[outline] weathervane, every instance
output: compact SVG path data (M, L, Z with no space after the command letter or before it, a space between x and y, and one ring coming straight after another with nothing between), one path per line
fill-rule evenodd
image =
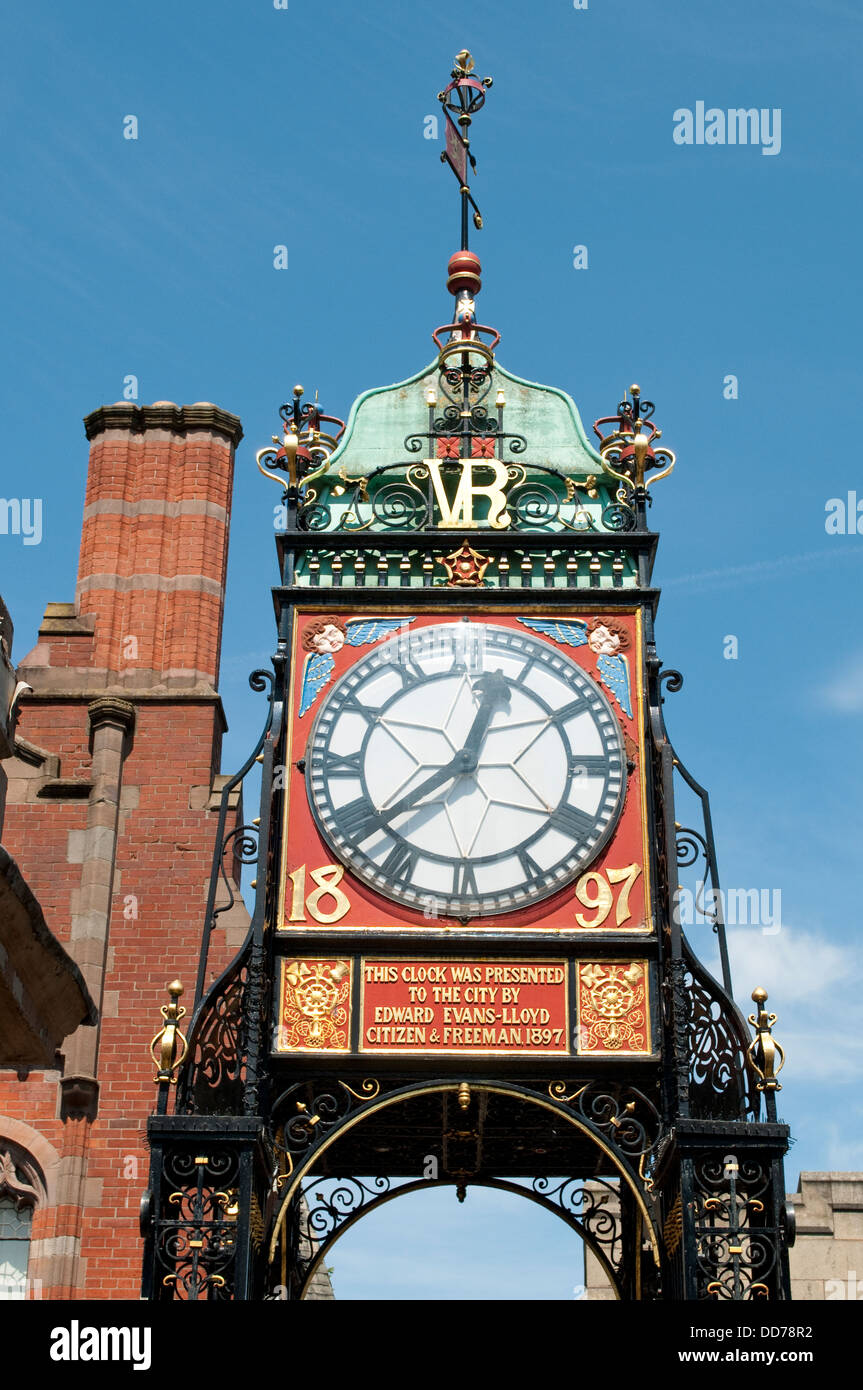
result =
M485 103L485 91L493 85L491 76L479 79L470 75L474 68L474 61L469 51L464 49L456 55L451 75L453 81L437 96L444 110L445 126L445 150L441 154L441 162L447 162L459 181L461 198L461 251L467 251L469 231L468 204L473 208L473 223L478 230L482 227L482 216L468 186L468 166L476 175L476 162L471 152L468 132L473 116Z

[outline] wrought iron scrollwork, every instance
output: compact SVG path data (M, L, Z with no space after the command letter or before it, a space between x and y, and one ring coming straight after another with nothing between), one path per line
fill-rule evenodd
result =
M406 481L396 481L384 485L375 492L371 504L373 517L379 524L388 528L403 530L422 530L428 526L430 519L430 508L428 500L418 488Z
M684 982L688 1022L689 1090L691 1113L696 1118L738 1119L748 1117L757 1119L760 1111L760 1101L754 1088L747 1060L747 1051L750 1040L741 1015L732 1001L698 961L686 945L684 951L686 971Z
M366 1179L352 1177L332 1178L321 1177L307 1180L295 1198L287 1239L292 1253L293 1282L292 1295L300 1298L308 1288L313 1274L341 1233L369 1212L400 1196L441 1186L454 1187L461 1201L465 1188L481 1187L525 1197L565 1221L586 1240L620 1295L623 1284L624 1245L619 1188L612 1182L596 1179L538 1177L532 1180L508 1180L488 1176L448 1174L438 1179L393 1179L382 1176Z
M667 668L660 671L658 679L658 683L660 688L665 685L670 693L677 693L682 689L684 679L682 673L675 669Z
M509 516L515 520L517 528L532 528L546 525L555 520L560 512L561 502L551 487L538 481L530 481L517 486L510 492L507 500Z
M210 1147L205 1155L183 1148L167 1151L162 1179L166 1198L155 1232L155 1256L162 1296L186 1301L231 1299L233 1295L233 1267L236 1256L238 1155L233 1152Z
M274 1129L277 1135L275 1147L284 1164L284 1170L287 1174L292 1170L294 1162L312 1148L322 1136L339 1126L352 1111L376 1098L382 1089L377 1079L367 1078L353 1086L337 1079L315 1083L296 1083L283 1092L275 1102L272 1112Z
M601 515L603 525L605 529L617 532L627 532L635 530L637 526L637 516L635 510L625 502L618 499L606 506Z
M703 859L703 866L701 876L697 876L693 902L695 912L711 923L712 929L717 935L722 925L722 916L718 893L709 889L709 901L706 895L706 886L710 876L711 866L710 849L704 836L692 827L675 826L675 831L677 863L679 868L691 868Z
M460 475L463 467L469 464L475 469L507 468L506 505L501 514L513 532L534 531L548 528L560 531L623 532L636 528L636 513L619 499L605 507L596 521L584 489L559 470L539 464L522 465L502 458L504 441L512 454L520 454L528 447L524 436L504 432L478 433L467 435L468 445L488 440L489 452L478 455L462 452L462 437L452 436L453 455L439 454L436 460L442 482ZM405 461L377 467L367 477L351 478L343 475L339 491L346 498L336 530L362 532L373 525L386 529L417 532L435 527L438 503L430 468L425 462ZM330 509L315 501L299 512L301 529L330 529ZM447 438L427 432L406 437L405 449L416 454Z
M299 509L297 519L298 528L303 531L315 532L328 530L332 523L332 514L330 508L318 500L310 500Z
M697 880L693 902L704 918L710 921L718 942L723 987L727 995L733 995L726 936L722 894L712 826L712 820L708 793L696 780L678 757L674 755L673 763L675 771L699 800L703 822L703 833L690 827L676 826L678 867L692 867L701 856L704 862L702 875ZM662 671L659 676L659 685L666 681L669 690L674 691L681 689L683 678L678 671ZM680 925L680 902L678 898L677 906L678 920ZM709 898L704 895L709 882Z
M232 791L239 786L254 764L263 746L272 721L275 690L275 677L272 671L260 668L253 671L249 677L250 688L257 693L269 691L268 709L263 729L253 749L240 769L226 781L221 790L216 836L205 915L203 943L199 961L195 1000L196 1016L202 1000L207 967L209 939L220 915L234 904L235 896L225 870L225 861L228 849L233 844L238 851L238 857L244 864L253 860L242 858L244 841L243 835L258 834L255 826L249 826L227 831L226 826ZM228 889L229 901L217 907L216 902L220 882Z
M561 1213L573 1218L589 1235L593 1243L601 1248L611 1268L617 1272L622 1268L623 1250L619 1189L604 1179L594 1178L586 1182L580 1179L541 1176L533 1179L530 1185L531 1190L559 1209Z
M261 734L243 766L222 787L197 982L196 1004L188 1036L188 1060L180 1076L176 1107L178 1113L228 1113L239 1102L246 1080L250 1030L260 1031L257 993L249 991L250 981L257 980L260 968L260 949L254 945L251 929L235 958L205 994L204 990L209 952L209 942L221 914L230 910L237 900L236 885L241 866L256 862L259 852L259 827L245 824L226 830L231 796L255 763L272 728L277 706L274 672L257 668L249 677L250 687L257 692L269 691L267 715ZM220 887L223 900L217 905Z
M722 1300L756 1300L769 1298L775 1279L779 1257L781 1233L769 1223L771 1171L769 1166L731 1153L723 1157L709 1156L696 1159L693 1165L695 1190L694 1213L697 1263L701 1278L700 1298Z
M548 1092L551 1097L565 1103L593 1127L603 1133L619 1153L629 1160L637 1163L639 1175L651 1185L649 1174L654 1163L662 1135L662 1119L656 1107L642 1092L631 1086L597 1081L589 1083L567 1094L567 1082L559 1081L549 1083Z
M365 1206L392 1191L393 1183L389 1177L379 1176L365 1180L351 1177L338 1179L335 1183L330 1179L315 1179L305 1185L302 1193L305 1209L300 1218L301 1233L308 1243L310 1254L333 1234L348 1218L357 1215Z
M232 1107L240 1108L242 1085L248 1051L246 1029L245 992L249 977L249 949L245 955L231 964L212 993L195 1031L187 1065L181 1076L176 1108L178 1113L196 1114L229 1112Z

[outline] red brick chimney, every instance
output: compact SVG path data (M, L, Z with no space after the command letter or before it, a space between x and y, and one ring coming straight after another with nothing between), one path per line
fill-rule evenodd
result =
M66 682L70 668L79 673L81 687L94 691L117 685L130 689L215 689L217 683L228 547L234 448L243 434L237 417L207 402L181 407L167 401L143 406L123 402L99 408L84 419L91 446L75 606L49 605L37 647L21 665L64 669L51 683Z

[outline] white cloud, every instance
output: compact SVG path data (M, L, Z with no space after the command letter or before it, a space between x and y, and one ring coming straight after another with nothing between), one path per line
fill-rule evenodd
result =
M807 1081L840 1085L858 1081L863 1072L863 1030L860 1026L860 1000L863 995L863 948L858 944L839 945L821 934L784 926L776 935L766 935L754 928L733 930L728 933L735 996L746 1017L755 1010L750 994L757 985L768 990L767 1010L778 1014L772 1034L786 1052L787 1062L782 1082ZM835 1007L839 997L845 1002L841 1015Z
M776 934L765 933L756 927L728 930L728 942L736 997L747 1013L752 1009L750 994L755 987L767 988L770 998L769 1007L781 1010L820 995L819 1006L829 1006L828 991L841 983L846 990L850 978L863 979L863 950L858 946L840 947L820 934L783 926Z
M858 653L833 675L826 685L822 686L819 692L822 704L828 708L841 713L854 714L863 712L863 653Z

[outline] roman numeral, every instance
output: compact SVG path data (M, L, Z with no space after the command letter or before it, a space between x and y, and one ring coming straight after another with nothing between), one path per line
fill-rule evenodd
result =
M380 706L370 706L362 703L354 693L350 693L345 696L341 707L343 711L347 711L358 713L371 724L378 716L380 712Z
M403 842L397 842L380 866L381 871L390 881L412 882L419 855L417 851L409 845Z
M552 815L550 822L552 826L575 841L585 838L594 828L594 821L592 817L579 809L563 803Z
M602 755L572 755L570 759L569 768L570 775L577 778L594 775L605 775L608 769L608 760Z
M532 656L525 664L521 671L515 679L515 683L520 685L524 684L530 672L537 662L537 658Z
M544 872L527 851L523 849L518 849L517 854L526 881L530 881L542 877Z
M326 778L339 777L361 777L361 764L359 752L346 755L341 755L328 751L325 755L323 765L323 773Z
M464 860L454 865L454 881L453 892L455 896L464 897L477 896L478 892L474 868L470 861Z
M424 670L415 659L404 658L398 660L394 668L401 679L405 688L426 679L426 674Z
M337 827L346 838L360 844L382 825L379 813L369 801L362 797L340 808L334 812Z

